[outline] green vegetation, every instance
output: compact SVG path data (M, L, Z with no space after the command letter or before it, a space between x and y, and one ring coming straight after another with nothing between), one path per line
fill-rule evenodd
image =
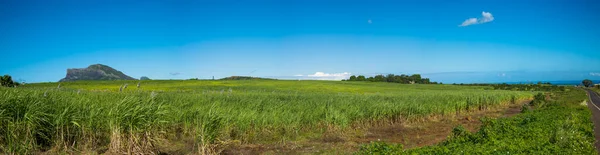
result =
M523 113L511 118L491 119L482 119L483 124L480 130L475 133L471 133L460 126L456 127L447 140L437 145L414 149L389 152L389 150L397 150L398 146L396 145L377 143L368 145L361 148L360 154L375 154L379 153L388 154L597 154L594 145L593 125L590 119L591 113L586 106L581 104L587 98L583 90L578 89L562 92L553 92L548 95L555 96L550 100L546 100L544 95L536 95L535 99L533 103L547 103L545 104L533 104L537 108L531 111L527 110Z
M274 80L276 79L262 78L258 77L242 76L231 76L229 77L228 77L220 79L221 80Z
M377 75L373 77L364 78L366 77L362 75L357 76L353 75L346 80L344 81L360 81L381 82L390 82L394 83L411 84L415 84L413 83L420 84L439 84L436 82L431 82L429 78L421 78L421 74L406 75L404 74L400 75L388 74L387 76L381 75Z
M3 75L5 76L0 76L0 86L7 87L13 87L21 85L17 82L15 82L13 81L11 76L9 75Z
M593 86L593 82L591 80L587 79L586 79L582 81L582 83L585 87L589 87Z
M343 130L355 123L388 120L411 120L433 115L454 115L458 112L480 110L496 106L514 103L533 96L532 92L492 90L484 86L422 85L405 85L385 83L325 81L241 80L151 80L149 81L89 81L63 82L59 88L57 83L47 83L31 84L16 88L0 88L0 152L9 153L28 154L47 151L68 152L94 151L98 153L108 152L125 153L156 153L162 151L161 146L168 145L173 141L185 141L193 144L196 152L211 153L212 146L220 143L236 141L243 143L278 143L320 134L329 130ZM139 87L131 87L118 91L125 84L135 84L139 82Z

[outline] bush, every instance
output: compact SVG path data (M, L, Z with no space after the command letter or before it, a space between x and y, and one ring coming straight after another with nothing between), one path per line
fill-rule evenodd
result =
M544 94L543 93L539 93L535 95L534 96L534 100L530 103L532 107L533 106L542 106L545 102L546 104L546 99Z
M530 105L524 104L523 104L521 109L521 113L525 113L531 111L530 107L528 106Z

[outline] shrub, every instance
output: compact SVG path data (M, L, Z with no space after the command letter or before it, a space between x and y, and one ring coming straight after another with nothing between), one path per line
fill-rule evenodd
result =
M545 102L546 104L546 99L544 94L543 93L539 93L535 95L534 94L534 99L530 104L533 106L542 106Z
M528 106L530 105L524 104L523 104L521 108L521 113L525 113L531 111L530 107Z

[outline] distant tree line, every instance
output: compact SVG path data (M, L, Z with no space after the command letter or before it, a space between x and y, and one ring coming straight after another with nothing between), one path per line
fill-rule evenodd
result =
M562 91L566 90L565 86L561 86L553 85L552 84L548 82L544 83L543 82L539 82L536 84L531 83L529 84L508 84L504 83L500 84L462 84L464 83L457 84L453 83L453 85L475 86L491 86L493 89L498 90L504 90L525 91Z
M274 80L276 79L264 78L257 77L243 76L232 76L223 78L219 79L221 80Z
M355 76L355 75L350 76L350 78L342 81L361 81L380 82L389 82L393 83L412 84L438 84L438 82L431 82L429 78L422 78L420 74L413 74L409 76L409 75L402 74L400 75L389 74L387 75L378 75L371 77L366 77L362 75Z
M17 82L15 82L13 81L11 76L9 75L5 75L0 77L0 86L9 87L13 87L21 85Z

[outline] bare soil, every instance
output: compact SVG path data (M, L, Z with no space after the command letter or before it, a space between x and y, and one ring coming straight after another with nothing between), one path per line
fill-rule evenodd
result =
M402 123L384 123L362 128L356 128L349 131L329 133L325 133L318 137L306 140L291 142L287 142L284 144L241 144L224 146L222 154L313 154L318 153L341 154L350 154L358 150L359 146L374 141L379 141L403 144L405 149L427 146L436 144L446 139L450 134L454 127L461 125L472 132L478 131L481 125L480 119L484 117L496 118L503 117L509 117L521 113L522 105L531 101L525 101L518 104L513 104L488 110L477 111L464 114L458 114L453 117L433 117L420 121Z

